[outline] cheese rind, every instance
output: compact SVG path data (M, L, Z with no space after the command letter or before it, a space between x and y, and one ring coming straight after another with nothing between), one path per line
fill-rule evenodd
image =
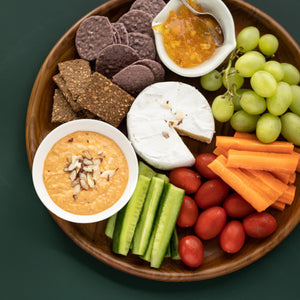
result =
M179 134L186 135L196 139L207 143L211 142L215 130L214 121L210 107L207 101L204 97L196 88L181 82L160 82L151 85L142 91L135 100L130 110L127 115L127 125L128 137L139 156L152 166L162 170L168 170L179 167L188 167L193 165L196 159L182 140Z

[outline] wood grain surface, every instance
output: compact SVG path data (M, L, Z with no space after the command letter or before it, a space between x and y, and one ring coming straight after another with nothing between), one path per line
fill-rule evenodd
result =
M278 222L278 228L272 236L262 240L247 238L245 245L239 253L232 255L224 253L219 246L217 238L208 242L204 242L205 256L203 264L198 269L191 269L183 265L182 261L173 261L167 257L159 270L151 269L148 263L131 254L126 257L112 253L111 248L111 241L104 234L105 221L91 224L75 224L60 219L53 214L52 217L65 233L79 246L87 252L101 261L117 269L141 277L161 281L194 281L217 277L240 269L252 263L263 256L277 245L293 230L300 220L300 177L298 173L296 180L297 190L296 199L291 207L287 208L283 213L270 209L271 213L275 216ZM57 43L48 55L39 72L33 87L28 106L26 122L26 145L28 160L31 168L36 150L43 139L55 126L50 121L53 94L55 86L51 77L58 72L57 67L58 62L78 57L74 45L75 33L80 23L86 18L92 15L105 15L112 21L116 21L130 6L133 0L111 0L95 9L72 26ZM232 14L235 22L236 32L249 25L257 26L262 34L267 33L274 33L279 40L280 46L275 58L282 62L288 62L293 64L300 70L300 49L298 45L284 28L266 14L249 4L240 0L224 0ZM183 78L166 71L166 80L176 80L188 83L197 87L207 98L211 102L215 95L214 93L207 93L200 88L199 79ZM210 151L214 148L214 140L209 146L187 138L183 138L194 154ZM228 124L216 123L216 135L228 135L233 133ZM120 127L125 132L125 126L124 121ZM179 232L180 236L188 232Z

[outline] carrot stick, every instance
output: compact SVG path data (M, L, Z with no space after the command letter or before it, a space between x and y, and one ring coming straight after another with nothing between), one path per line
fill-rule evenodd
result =
M289 185L287 190L278 198L278 202L279 201L286 204L291 205L294 200L296 192L296 186L294 185Z
M265 144L257 140L251 139L231 137L232 136L217 136L216 139L216 145L217 147L221 147L225 149L234 149L238 150L257 151L265 152L280 153L292 153L294 148L294 147L293 143L288 142L276 141L272 143L268 144Z
M296 173L294 172L295 173L291 173L289 178L289 182L287 183L291 184L295 183L296 177Z
M275 171L270 172L277 178L283 182L284 184L288 184L290 179L291 174L295 173L293 172L289 172L289 173L287 172Z
M300 153L300 148L294 147L294 151L298 153Z
M271 205L276 202L277 199L271 200L267 195L257 188L259 186L253 184L253 180L249 180L249 176L246 175L243 171L238 168L231 168L227 167L227 159L222 155L220 155L212 162L208 165L210 169L223 179L224 181L238 193L248 202L259 212L263 211Z
M279 171L289 173L295 171L298 163L298 158L294 155L282 153L261 152L249 151L243 151L232 149L228 150L228 158L227 165L228 167L239 168L251 169L271 171Z
M248 173L255 177L262 183L259 184L263 184L268 186L273 190L276 195L280 196L288 189L288 185L286 184L285 184L270 173L266 171L256 170L248 170Z
M224 155L226 158L228 154L228 148L227 150L222 147L216 147L213 152L214 154L218 156L220 155Z
M296 148L294 148L293 156L294 155L298 157L298 162L296 170L298 172L300 172L300 149Z
M270 206L278 210L283 211L285 208L286 204L279 201L276 201L275 203Z
M256 140L257 140L256 135L252 133L240 132L236 131L234 135L234 137L243 139Z

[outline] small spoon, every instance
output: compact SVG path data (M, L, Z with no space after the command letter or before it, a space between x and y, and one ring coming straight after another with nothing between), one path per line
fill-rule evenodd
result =
M213 38L214 38L216 46L220 46L222 45L224 41L224 37L222 31L222 29L220 25L216 19L211 13L207 12L200 12L194 9L187 1L188 0L179 0L194 14L202 17L201 20L206 24L209 31Z

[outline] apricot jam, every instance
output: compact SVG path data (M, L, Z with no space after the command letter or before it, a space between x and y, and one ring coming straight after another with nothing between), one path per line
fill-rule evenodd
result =
M154 29L155 30L162 34L163 41L165 49L169 57L179 66L185 68L189 68L194 67L202 63L210 57L211 57L215 50L215 41L209 32L205 23L201 21L201 17L195 15L191 12L183 5L182 5L177 12L173 11L170 11L168 18L165 23L155 26ZM196 10L201 11L200 5L194 6Z

